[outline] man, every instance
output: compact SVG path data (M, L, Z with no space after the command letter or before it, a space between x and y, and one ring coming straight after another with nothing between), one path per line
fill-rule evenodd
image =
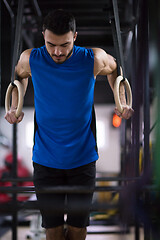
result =
M28 79L31 75L34 88L35 112L35 129L33 153L34 177L34 182L36 190L43 187L54 186L85 186L89 189L94 189L95 183L95 163L98 157L95 135L95 128L93 102L95 79L98 74L107 76L110 85L112 89L117 75L115 59L100 48L87 49L73 45L77 37L75 18L71 14L61 10L57 10L48 14L44 20L43 29L43 33L45 45L39 48L25 50L21 55L16 68L16 73L24 86L26 91ZM66 201L66 193L58 195L54 193L46 194L41 194L37 192L37 196L42 216L42 225L46 230L46 240L84 240L86 236L86 228L89 224L89 210L92 199L92 194L76 194L72 193L67 195ZM17 105L17 91L15 88L12 95L12 105L10 111L6 113L5 118L10 123L17 123L21 121L24 114L22 113L18 119L14 116ZM127 119L131 117L133 111L130 107L126 106L125 96L123 87L121 87L121 101L124 106L124 110L122 114L116 110L116 113L123 118ZM67 201L67 230L64 237L64 213L52 211L52 206L60 207L62 211L66 202ZM75 206L79 211L72 211Z

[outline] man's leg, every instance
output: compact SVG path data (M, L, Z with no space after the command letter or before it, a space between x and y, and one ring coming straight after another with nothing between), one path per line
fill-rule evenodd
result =
M46 229L46 240L65 240L64 233L64 226L62 225L63 226L59 226L54 228L50 228Z
M46 230L46 239L49 240L64 240L64 210L65 194L43 193L39 192L38 190L40 189L49 187L54 186L63 186L65 182L64 176L63 175L63 171L55 169L48 168L34 163L34 177L33 177L38 204L42 217L42 225Z
M87 232L86 227L82 228L79 228L68 225L67 229L66 234L65 240L85 240L86 238Z
M87 232L86 228L89 224L89 219L90 209L92 201L93 193L81 193L83 194L77 193L67 194L67 210L68 208L67 216L67 223L68 225L67 236L66 240L85 240ZM82 187L82 186L87 187L91 190L94 190L95 184L95 172L96 174L95 162L88 164L78 168L71 170L68 171L68 182L69 186L73 186Z

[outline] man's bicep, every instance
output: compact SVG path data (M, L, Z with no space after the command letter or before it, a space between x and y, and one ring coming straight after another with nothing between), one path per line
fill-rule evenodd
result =
M95 76L100 75L101 75L100 73L102 72L105 67L104 56L104 50L103 50L99 48L93 48L94 58L94 74Z
M26 50L22 53L18 62L15 69L16 72L20 78L27 78L31 76L31 73L29 61L31 49L27 49L29 50Z
M104 49L96 48L98 49L93 49L95 60L95 70L97 73L97 75L106 75L111 74L114 70L115 72L116 67L116 63L114 58L103 50Z
M111 74L116 70L117 66L116 62L114 57L109 54L106 53L103 55L103 59L104 67L99 74L100 75L107 75Z

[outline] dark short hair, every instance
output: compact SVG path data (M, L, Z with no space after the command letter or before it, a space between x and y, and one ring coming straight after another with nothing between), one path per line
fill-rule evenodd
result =
M43 27L43 31L45 31L47 29L51 31L55 34L60 35L62 35L71 31L74 33L76 32L76 22L74 16L70 13L64 10L60 9L57 10L49 12L47 16L44 18Z

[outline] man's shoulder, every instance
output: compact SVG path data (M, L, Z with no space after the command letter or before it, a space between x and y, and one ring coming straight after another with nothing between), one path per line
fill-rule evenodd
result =
M97 59L104 57L106 57L106 52L101 48L92 48L93 53L95 58L99 58Z
M27 49L22 52L20 58L21 61L25 61L25 62L29 60L31 52L32 52L33 48L29 49Z
M104 64L104 62L108 61L108 55L105 50L104 50L100 48L92 48L94 56L94 61L96 66L97 65L103 66Z
M33 48L28 49L24 50L22 54L25 56L30 56L31 52L32 52Z
M103 68L104 68L107 57L107 54L103 49L99 48L92 48L94 56L94 74L96 77Z

